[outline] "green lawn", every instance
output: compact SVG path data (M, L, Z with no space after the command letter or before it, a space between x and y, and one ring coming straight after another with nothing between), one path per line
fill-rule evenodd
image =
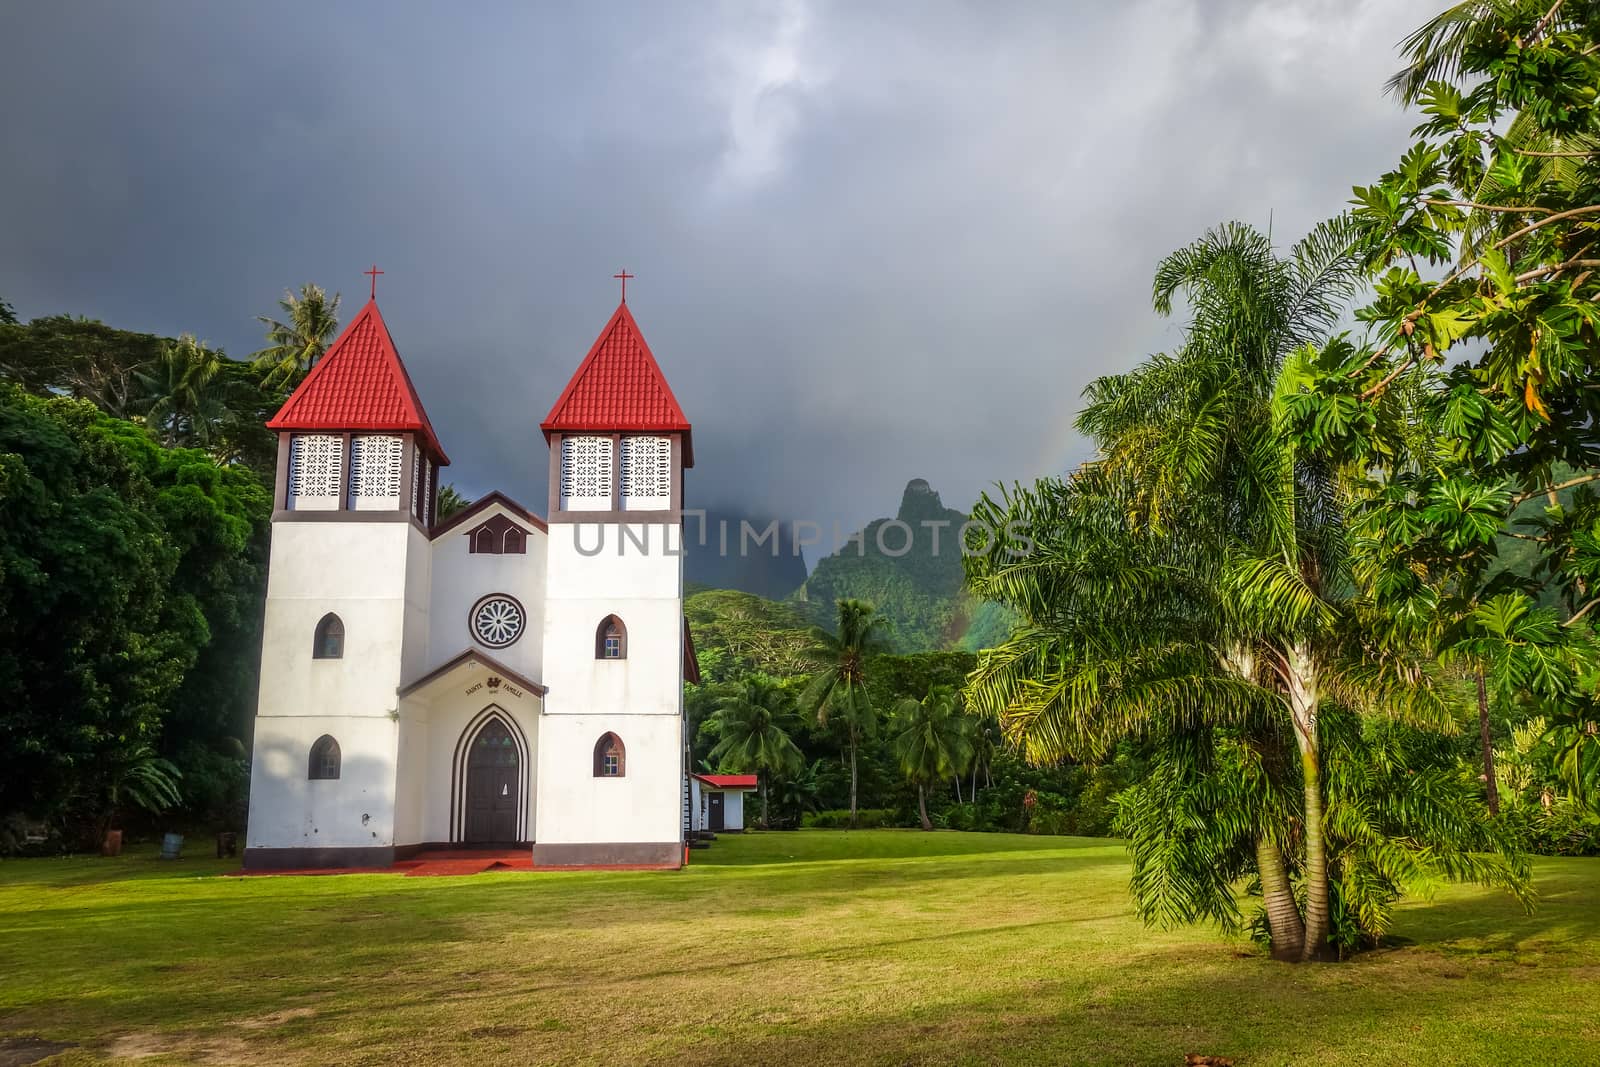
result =
M1148 931L1130 914L1126 861L1116 841L952 833L811 831L723 837L686 872L490 874L455 879L382 876L224 878L221 862L134 857L0 862L0 1032L75 1043L54 1062L534 1063L829 1064L850 1063L1182 1064L1185 1052L1232 1056L1241 1064L1600 1064L1600 860L1545 860L1537 868L1543 904L1531 917L1496 893L1452 886L1404 911L1394 933L1410 943L1337 966L1281 966L1211 930Z

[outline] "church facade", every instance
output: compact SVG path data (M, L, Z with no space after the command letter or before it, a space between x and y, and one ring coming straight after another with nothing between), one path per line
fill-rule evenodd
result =
M686 755L682 695L685 674L695 678L693 651L683 613L682 526L684 473L693 463L691 428L623 299L541 425L551 474L546 518L497 492L440 521L436 515L441 471L448 462L374 300L363 307L269 424L280 442L244 866L248 868L378 867L430 849L527 846L536 866L680 865L685 837Z

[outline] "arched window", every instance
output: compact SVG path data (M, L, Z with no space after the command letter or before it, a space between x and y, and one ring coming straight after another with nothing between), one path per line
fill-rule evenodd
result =
M608 732L600 737L595 746L594 753L594 777L625 777L625 751L622 741L613 733Z
M521 554L525 552L522 532L514 527L506 530L504 536L504 554Z
M616 615L608 615L598 626L596 636L596 659L622 659L627 657L627 634L625 626Z
M473 549L475 553L484 554L500 554L500 543L495 531L485 527L476 531Z
M339 659L343 657L344 639L344 627L339 617L333 613L328 613L318 623L315 632L313 657L317 659Z
M308 779L315 780L335 780L340 778L341 766L341 752L337 741L330 735L323 735L311 747L309 760Z

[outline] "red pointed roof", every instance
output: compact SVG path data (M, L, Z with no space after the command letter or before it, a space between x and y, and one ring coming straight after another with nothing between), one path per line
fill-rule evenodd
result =
M707 784L717 788L732 789L753 789L758 787L758 776L754 774L713 774L693 773L694 777Z
M684 434L684 466L692 466L691 427L625 303L620 303L541 426L547 439L552 432L680 432Z
M417 433L442 465L448 463L375 301L369 301L338 337L268 425L267 429L294 431L384 431Z

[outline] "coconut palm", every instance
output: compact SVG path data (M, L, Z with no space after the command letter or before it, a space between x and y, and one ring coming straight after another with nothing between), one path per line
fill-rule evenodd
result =
M329 299L324 289L308 282L297 292L287 291L278 304L284 316L282 320L260 315L257 320L267 327L268 346L253 354L252 358L271 370L264 384L292 387L308 373L325 351L337 333L340 294L336 293Z
M769 786L773 777L799 773L804 767L804 756L782 724L794 715L794 701L790 694L770 678L755 674L744 680L739 689L719 700L714 713L721 739L708 756L713 763L740 772L754 772L760 775L762 809L761 824L763 830L769 826Z
M164 345L161 355L151 370L136 372L144 395L144 421L160 438L167 447L209 446L230 413L223 355L207 347L188 334L183 334L176 342Z
M463 510L471 505L471 500L459 492L452 483L445 483L439 487L437 499L435 507L437 520L442 521Z
M970 722L961 712L955 691L950 686L933 686L921 701L908 697L898 702L893 713L894 733L893 746L905 777L917 786L919 813L922 829L926 831L933 829L927 810L926 795L930 786L958 776L967 770L973 755Z
M846 737L846 753L851 769L850 822L853 829L858 823L858 754L861 741L876 732L876 714L866 687L866 657L880 646L887 622L870 603L861 600L841 598L836 603L838 622L836 635L816 627L812 632L812 643L803 656L816 672L798 701L801 712L815 716L819 724L825 726L832 720L842 723Z

